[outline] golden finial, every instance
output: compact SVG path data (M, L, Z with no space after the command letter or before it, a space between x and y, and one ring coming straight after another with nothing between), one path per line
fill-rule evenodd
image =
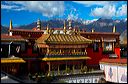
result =
M114 24L113 31L114 34L116 32L116 28Z
M69 29L72 29L71 23L72 23L70 19L69 21Z
M9 30L11 30L13 28L12 25L12 20L10 20L10 26Z
M66 34L66 23L64 19L64 34Z
M94 31L93 27L91 32L95 32Z
M49 30L49 34L52 34L52 30L50 28Z
M47 28L46 31L48 35L49 32L49 24L47 24Z
M80 29L78 27L78 31L77 34L80 35Z
M75 33L76 29L76 28L73 29Z
M37 21L37 28L41 30L41 22L39 18Z

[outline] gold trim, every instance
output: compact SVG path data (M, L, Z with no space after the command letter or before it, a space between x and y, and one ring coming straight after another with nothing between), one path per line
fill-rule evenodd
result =
M64 57L66 58L42 58L43 61L53 61L57 60L55 61L60 60L77 60L88 59L92 59L89 57L66 57L68 58Z
M121 65L127 66L127 63L112 63L104 62L100 62L100 64L106 64L113 65L111 64L116 65L122 66Z
M25 62L22 58L16 59L3 58L1 58L1 63L25 63Z

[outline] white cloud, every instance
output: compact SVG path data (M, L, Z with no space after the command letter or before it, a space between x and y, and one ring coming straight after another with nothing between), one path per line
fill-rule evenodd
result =
M100 6L102 7L97 7L93 9L91 9L91 11L90 15L95 17L110 18L114 17L117 16L115 17L126 16L127 14L127 5L123 3L126 3L122 1L73 1L73 2L81 4L84 4L86 6L90 6L97 5L95 6ZM118 7L122 2L123 5L121 7L117 8L115 7Z
M117 16L123 16L127 15L127 6L128 5L124 4L122 6L118 8L116 15Z
M77 20L79 17L79 13L77 12L79 12L76 8L72 7L71 8L70 10L69 8L70 12L67 17L67 20Z
M71 13L69 14L67 19L70 20L77 20L78 18L78 14L75 14Z
M13 10L17 11L26 10L24 7L20 7L15 5L1 5L1 9Z
M52 17L57 15L62 16L64 12L64 2L62 1L7 1L9 2L5 1L7 2L5 3L10 3L11 5L11 6L8 4L7 6L7 4L2 6L1 8L4 9L9 9L17 11L24 10L28 10L32 12L37 12L41 13L45 16L48 17ZM17 6L17 8L12 7L14 6Z
M99 19L93 19L92 20L88 20L82 21L84 22L82 23L87 25L94 22L98 20Z
M103 7L97 7L92 10L91 11L91 15L93 16L106 18L110 18L114 16L115 16L116 10L115 6L113 5L107 5Z
M125 18L125 21L127 21L127 18Z
M73 2L81 4L85 4L83 5L88 6L97 5L102 6L106 5L110 4L109 5L117 2L115 1L73 1Z

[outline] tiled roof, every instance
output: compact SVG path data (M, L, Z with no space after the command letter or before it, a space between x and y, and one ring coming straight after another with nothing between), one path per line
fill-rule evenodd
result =
M53 28L53 30L63 30L63 28Z
M99 34L112 35L120 35L120 33L116 32L117 33L109 32L80 32L80 34L93 34L91 35L95 34Z
M91 40L79 35L75 35L63 34L43 34L41 37L36 40L37 43L41 43L52 44L79 44L90 43L93 41Z
M22 37L18 35L12 36L7 35L9 34L1 34L1 41L25 41L27 40Z
M107 59L103 58L105 59L100 60L100 62L111 63L116 63L123 64L127 64L127 59Z
M43 30L35 30L23 29L13 29L10 31L14 31L27 32L42 32L43 34Z

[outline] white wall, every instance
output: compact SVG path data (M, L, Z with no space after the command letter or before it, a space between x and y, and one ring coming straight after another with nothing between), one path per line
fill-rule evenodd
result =
M127 65L121 65L113 64L109 64L105 63L107 64L103 63L100 63L100 68L102 71L103 69L105 73L105 77L106 81L108 81L118 83L127 83Z

